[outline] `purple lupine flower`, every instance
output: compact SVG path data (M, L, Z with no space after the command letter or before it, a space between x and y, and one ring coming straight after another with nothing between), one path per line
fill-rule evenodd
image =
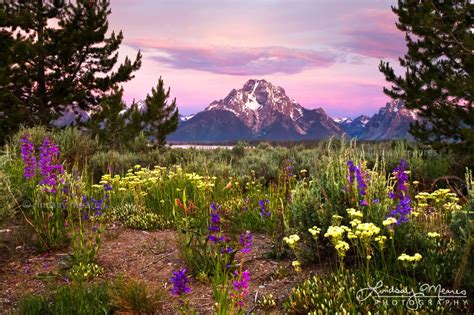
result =
M219 237L215 235L210 234L212 235L209 236L209 240L214 243L224 242L222 241L224 241L224 237L221 236Z
M105 191L107 192L112 190L113 189L110 183L108 182L106 182L103 186Z
M399 203L395 207L390 209L390 215L397 219L397 225L401 223L408 222L408 216L412 210L411 204L411 200L408 194L408 189L407 184L409 179L408 174L404 171L408 166L406 162L402 159L397 167L392 171L396 179L396 183L395 190L389 192L388 197Z
M103 199L100 199L96 200L95 198L91 197L89 201L86 203L94 213L95 216L99 216L102 215L103 201Z
M350 159L347 163L347 164L349 168L348 180L350 184L352 184L355 178L355 175L357 168Z
M379 199L373 199L372 203L375 204L376 204L380 203Z
M362 198L360 202L360 206L368 206L368 201L364 199L367 194L366 190L368 186L367 187L367 182L370 180L368 172L362 173L361 169L359 167L355 166L353 162L349 160L347 164L349 168L349 173L347 178L349 182L349 187L345 187L345 191L349 191L355 179L357 181L357 185L359 193Z
M40 148L40 156L39 163L40 173L42 177L41 181L38 183L47 186L46 191L54 194L57 192L56 187L58 183L58 175L63 174L64 170L62 165L56 162L59 156L59 149L55 143L50 141L46 136Z
M240 275L238 271L235 271L235 275L236 279L232 282L234 289L233 296L236 302L239 306L243 306L243 298L249 294L250 292L249 288L251 279L249 271L245 270Z
M240 239L239 241L242 247L243 248L239 251L244 254L252 252L251 251L251 248L253 237L250 231L246 231L240 235Z
M88 200L87 195L83 195L82 200L82 206L84 207L88 207L89 205L89 204Z
M268 203L269 205L269 200L267 199L263 200L259 200L260 211L260 215L262 219L265 219L265 217L270 217L271 213L272 212L268 209L267 208Z
M183 268L178 271L174 272L173 271L173 275L170 280L173 286L172 290L172 294L175 296L181 296L190 292L190 288L187 286L189 282L189 280L187 274L187 268Z
M21 154L24 164L25 164L24 169L24 176L27 180L32 178L36 176L37 160L35 154L35 148L30 135L26 133L22 136L20 141L21 143Z
M227 254L232 253L233 249L231 246L228 246L223 248L219 251L223 254Z
M364 196L366 195L366 191L364 190L368 187L367 186L365 179L360 170L361 169L357 169L356 175L359 191L360 195ZM367 172L365 175L367 176Z
M221 221L220 206L218 206L214 201L211 205L210 221L208 226L209 236L209 240L214 243L217 243L225 240L224 239L220 234L221 230Z
M211 212L210 214L211 218L210 223L208 227L209 232L220 232L220 229L221 219L219 210L215 202L214 201L211 205Z

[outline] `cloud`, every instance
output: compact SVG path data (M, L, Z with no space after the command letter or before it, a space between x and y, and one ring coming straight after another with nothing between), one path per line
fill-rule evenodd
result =
M342 35L347 39L342 42L343 47L351 52L366 56L381 59L389 58L395 59L405 54L406 50L406 45L403 32L399 31L395 26L396 18L395 14L389 11L369 9L361 11L354 15L341 17L345 23L351 24L351 27L346 27L341 30Z
M279 73L286 74L295 74L313 68L327 67L336 62L336 55L329 52L323 52L306 49L296 49L276 46L274 47L244 47L214 46L194 45L182 44L166 40L144 39L126 42L127 45L144 50L146 57L175 69L190 69L204 71L212 73L232 75L266 75Z

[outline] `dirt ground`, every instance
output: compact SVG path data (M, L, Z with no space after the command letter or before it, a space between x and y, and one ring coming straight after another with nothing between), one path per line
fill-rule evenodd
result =
M112 280L120 275L144 281L151 288L163 288L165 300L163 314L175 314L179 302L170 294L170 279L173 272L184 266L179 257L176 232L168 230L151 232L120 228L104 237L98 256L98 264L105 269L98 282L105 279ZM12 226L7 231L0 229L0 244L7 244L1 249L0 262L0 314L10 314L15 309L20 298L27 293L46 293L68 282L63 271L68 254L67 250L52 253L37 255L25 245L21 245L22 241L20 230L21 226ZM266 253L272 248L269 239L263 235L254 235L252 251L245 264L245 268L251 272L251 291L245 302L245 309L256 314L282 314L282 305L293 287L304 279L321 271L316 266L305 268L299 275L291 271L290 260L273 260L266 258ZM191 279L189 299L192 307L198 310L199 314L212 314L213 302L210 284ZM259 297L271 293L277 302L277 306L268 313L257 308L255 302ZM10 238L10 242L4 240Z

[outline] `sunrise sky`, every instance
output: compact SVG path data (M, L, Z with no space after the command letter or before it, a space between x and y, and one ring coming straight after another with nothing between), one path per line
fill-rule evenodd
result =
M390 6L396 4L394 0L112 0L111 5L110 28L115 31L122 30L124 34L124 42L120 50L121 57L128 55L134 58L139 48L143 54L143 64L133 80L124 86L126 101L143 99L162 75L166 86L170 86L182 114L190 114L201 110L214 100L224 98L232 88L241 88L248 79L265 79L284 88L288 95L304 106L310 108L322 107L332 116L356 116L360 114L371 114L388 101L381 88L387 84L378 69L380 59L395 62L405 51L404 35L395 28L396 16L390 11Z

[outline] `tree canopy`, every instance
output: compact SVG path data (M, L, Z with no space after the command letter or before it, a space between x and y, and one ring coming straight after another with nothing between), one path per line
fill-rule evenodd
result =
M404 75L397 75L388 62L381 61L379 68L385 76L387 81L392 84L390 88L384 88L384 92L392 98L404 100L406 107L417 111L421 119L412 125L410 131L421 142L429 144L452 144L469 148L474 151L474 111L473 107L474 85L473 71L474 67L474 40L473 25L474 5L468 0L398 0L398 7L392 7L393 12L398 16L397 28L406 34L407 53L399 59L399 63L405 70Z
M54 119L58 118L69 105L82 110L89 110L98 106L103 98L111 94L114 87L133 78L133 72L141 67L141 55L139 51L133 61L127 57L122 64L118 64L118 50L123 38L122 32L109 34L108 16L111 12L109 0L85 0L69 1L59 0L26 0L24 1L1 1L0 6L0 132L1 139L17 130L20 124L30 126L38 124L47 125Z

